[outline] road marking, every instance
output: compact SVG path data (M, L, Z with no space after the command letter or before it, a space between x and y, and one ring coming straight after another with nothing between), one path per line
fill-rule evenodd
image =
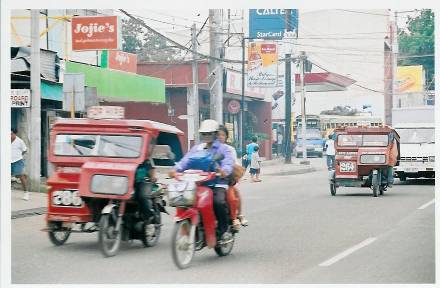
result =
M329 266L333 264L347 256L364 247L376 241L376 238L372 237L371 237L356 245L331 258L326 261L318 265L321 266Z
M423 205L418 208L416 208L420 210L424 209L430 205L434 203L435 199L433 199L427 203Z

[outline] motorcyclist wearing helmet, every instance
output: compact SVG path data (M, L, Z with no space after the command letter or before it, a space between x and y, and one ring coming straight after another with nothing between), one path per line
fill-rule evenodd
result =
M218 122L211 119L209 119L202 122L199 130L201 143L196 145L177 163L172 171L170 171L170 176L174 177L176 172L182 172L188 169L196 169L208 171L211 163L214 156L221 154L223 159L219 161L219 165L216 170L222 176L215 181L216 182L208 185L213 186L214 200L214 210L218 223L218 227L221 237L221 241L226 241L230 239L232 235L227 231L229 219L229 211L226 199L226 195L228 187L228 180L225 178L232 173L234 162L234 158L229 148L216 139L219 126Z

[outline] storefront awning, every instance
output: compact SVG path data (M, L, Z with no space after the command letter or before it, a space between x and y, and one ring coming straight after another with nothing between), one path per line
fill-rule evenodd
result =
M85 74L85 80L86 86L97 88L97 96L109 101L120 102L132 101L137 102L148 102L165 103L165 81L162 79L119 71L110 70L94 66L73 62L66 62L66 72L71 73L81 73Z

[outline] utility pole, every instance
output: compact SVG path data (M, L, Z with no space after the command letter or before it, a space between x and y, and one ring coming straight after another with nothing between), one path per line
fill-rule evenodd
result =
M215 120L223 124L223 66L220 61L210 59L208 66L209 70L209 74L208 78L209 80L210 94L210 118ZM209 9L210 37L210 55L214 57L219 58L223 57L222 52L223 48L223 44L221 35L221 9Z
M302 152L303 160L299 163L302 164L307 164L311 163L307 160L307 152L306 131L306 125L307 127L306 118L306 106L305 101L306 103L305 92L305 83L304 79L305 67L305 62L307 58L305 51L301 51L299 56L300 62L300 67L301 101L301 124L302 132L301 130L302 140L302 146L303 154Z
M286 52L285 59L286 57L285 64L285 107L285 141L286 145L285 163L288 164L292 163L291 156L291 112L292 102L291 81L292 77L291 72L291 61L290 46L287 54ZM286 9L285 20L287 33L292 31L291 22L291 9Z
M30 157L28 164L30 169L29 178L30 191L39 191L40 185L41 154L41 117L40 76L40 52L39 21L40 13L39 9L32 9L31 12L31 98L32 98L30 111L31 116L30 127L31 125L30 134L30 147L29 151Z
M398 42L398 33L397 29L398 29L397 25L398 13L396 10L394 13L394 19L395 17L393 28L392 42L393 64L393 69L392 76L393 74L392 83L393 81L392 90L392 108L397 107L398 107L397 90L398 85L397 82L397 71L398 49L399 49ZM391 114L391 120L392 118L392 112Z
M193 92L191 104L192 108L192 119L191 117L187 120L189 125L190 119L194 120L193 121L194 133L194 139L195 143L199 143L199 132L198 134L199 126L199 105L198 82L198 71L197 58L198 60L197 53L197 37L196 24L192 24L192 39L193 55L192 70L193 88Z

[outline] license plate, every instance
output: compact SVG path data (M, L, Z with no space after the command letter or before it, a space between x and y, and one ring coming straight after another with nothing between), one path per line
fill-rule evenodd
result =
M75 208L79 208L83 206L83 201L79 194L78 190L57 190L59 191L54 191L52 194L52 206L71 207Z
M340 171L343 172L352 172L356 171L355 164L354 162L340 162Z
M404 171L407 172L418 172L418 168L404 168Z

